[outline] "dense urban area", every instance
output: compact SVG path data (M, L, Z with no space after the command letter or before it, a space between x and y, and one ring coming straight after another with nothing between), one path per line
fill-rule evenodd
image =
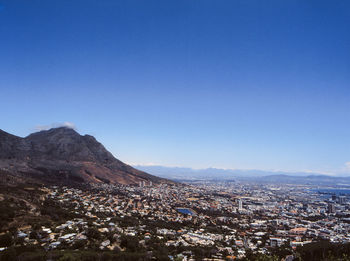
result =
M152 182L140 182L139 186L110 185L106 184L77 188L67 186L33 187L28 186L21 189L25 196L22 200L11 198L11 193L0 194L1 219L0 246L0 260L11 260L15 256L21 256L21 260L286 260L349 260L350 224L350 211L348 197L335 189L320 189L314 186L300 185L277 185L229 182L200 182L184 184L152 184Z

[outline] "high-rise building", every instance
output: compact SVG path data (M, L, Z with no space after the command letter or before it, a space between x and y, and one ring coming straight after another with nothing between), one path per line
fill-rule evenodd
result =
M339 204L345 204L346 202L346 197L344 196L339 196L338 200Z
M336 212L335 207L336 206L332 203L329 203L328 206L328 213L335 213Z
M238 210L241 211L243 210L243 204L242 199L239 199L238 202Z

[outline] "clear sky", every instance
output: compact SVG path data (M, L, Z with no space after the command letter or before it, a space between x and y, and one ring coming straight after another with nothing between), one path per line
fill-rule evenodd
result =
M296 171L318 171L336 173L349 173L350 155L350 1L274 0L123 0L0 0L0 129L24 137L39 126L67 122L75 124L79 133L95 135L116 157L129 163L173 166L233 168Z

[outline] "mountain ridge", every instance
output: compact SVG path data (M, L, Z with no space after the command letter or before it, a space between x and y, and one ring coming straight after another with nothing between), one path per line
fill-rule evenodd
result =
M274 175L302 176L302 177L311 175L330 176L326 174L314 172L304 172L300 171L298 172L276 171L270 171L255 169L228 169L209 167L211 168L196 169L188 167L172 167L157 165L132 165L135 167L145 171L149 171L163 177L169 177L173 175L177 175L180 176L184 174L188 177L189 176L207 177L220 175L224 176L237 177L245 176L256 177Z
M285 183L306 184L311 182L314 184L335 184L342 183L350 185L350 176L338 175L331 175L314 172L295 172L273 171L254 170L234 169L221 169L217 168L195 169L183 167L169 167L157 165L134 165L134 167L147 172L151 172L160 177L181 181L194 181L198 180L205 181L228 181L226 180L245 181L263 183Z
M33 133L23 138L13 135L0 129L0 167L2 170L21 175L31 177L44 181L64 181L96 183L137 184L142 181L155 183L170 182L166 180L136 169L115 158L108 150L91 135L81 135L71 128L65 127L59 127Z

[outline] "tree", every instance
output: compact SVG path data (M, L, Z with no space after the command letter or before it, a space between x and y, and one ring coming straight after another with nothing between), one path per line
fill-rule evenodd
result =
M94 227L90 227L87 229L86 236L90 239L98 239L96 240L100 239L101 236L99 231Z
M17 253L16 252L14 248L12 247L8 249L1 254L0 259L2 261L11 261L16 260Z
M0 236L0 247L8 247L12 245L13 241L13 239L10 233L6 233L6 234Z
M139 240L135 237L131 236L127 236L123 235L121 238L121 242L120 245L122 248L126 248L127 251L132 252L139 252Z

